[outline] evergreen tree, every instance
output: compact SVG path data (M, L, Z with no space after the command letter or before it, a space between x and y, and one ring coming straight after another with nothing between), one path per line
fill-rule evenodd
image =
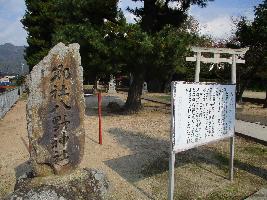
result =
M29 46L26 49L25 59L31 71L33 66L37 64L48 52L52 45L52 36L56 25L56 21L55 16L53 12L53 0L24 0L27 8L25 15L21 21L25 29L28 33L27 40Z
M267 107L267 19L267 0L264 0L262 4L255 8L255 18L253 22L250 22L243 18L238 22L235 43L237 47L249 47L249 51L246 53L245 58L246 62L245 66L241 68L240 72L241 80L241 88L237 96L238 100L240 100L244 91L250 83L251 79L257 75L262 81L265 85L266 89L266 98L265 102L264 107Z
M86 70L92 65L96 66L104 60L107 55L107 51L105 46L103 43L103 27L105 24L105 20L116 22L117 12L117 6L118 0L101 0L103 1L94 0L26 0L26 4L27 10L22 21L23 24L28 33L28 37L27 40L29 45L27 48L25 57L29 66L31 68L41 60L47 53L52 46L59 42L70 43L75 42L79 43L81 47L82 63Z
M152 36L164 29L165 25L171 25L177 28L181 27L183 22L187 19L187 11L191 5L196 4L202 6L206 6L207 2L213 0L132 0L136 2L140 1L144 2L143 7L139 8L133 9L128 8L128 10L140 18L140 23L142 30L146 32L150 36ZM136 65L132 73L133 77L133 82L130 87L125 107L129 112L133 112L138 111L141 107L141 101L142 87L144 80L145 75L148 71L149 68L153 68L152 62L145 65Z

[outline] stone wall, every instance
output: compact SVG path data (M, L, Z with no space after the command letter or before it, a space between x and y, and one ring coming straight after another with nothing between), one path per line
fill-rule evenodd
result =
M10 91L7 91L3 93L0 94L0 119L2 119L5 115L16 102L19 98L20 94L19 96L19 88L17 88Z

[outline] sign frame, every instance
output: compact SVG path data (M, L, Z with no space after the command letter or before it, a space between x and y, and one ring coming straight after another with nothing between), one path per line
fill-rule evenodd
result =
M235 123L236 122L232 121L235 117L235 108L233 108L233 104L235 104L235 93L236 89L235 84L220 84L212 82L213 83L206 82L196 83L180 81L174 81L176 82L172 82L171 87L172 85L172 92L171 99L173 103L172 104L172 128L171 138L172 142L172 150L176 153L177 153L191 149L200 146L215 142L215 141L219 141L228 138L233 137L234 133L234 129ZM215 139L207 138L207 142L200 142L182 147L182 146L178 149L176 145L175 146L176 138L177 134L175 134L177 126L175 123L176 117L175 112L179 112L176 107L174 107L175 102L175 98L172 97L178 93L173 94L174 90L176 90L176 87L178 87L178 90L181 91L181 88L179 88L179 85L183 87L185 85L184 89L189 88L194 88L194 86L196 86L195 88L200 90L204 88L201 86L206 86L211 89L210 90L211 92L217 89L220 89L225 91L226 93L228 87L228 92L231 92L232 100L231 104L232 106L231 110L234 110L234 113L226 115L226 116L231 117L232 126L231 133L232 134L227 134L223 136L215 136ZM181 112L182 115L183 117L185 112ZM178 108L181 104L177 104ZM215 88L215 86L217 86L220 88ZM185 105L183 103L182 109ZM233 86L229 88L228 86L229 86ZM180 145L182 145L181 142Z

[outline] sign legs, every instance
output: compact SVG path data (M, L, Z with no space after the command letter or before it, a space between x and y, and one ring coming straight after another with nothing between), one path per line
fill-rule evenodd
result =
M233 181L233 176L234 172L233 168L234 162L234 136L230 138L230 154L229 171L229 177L230 181ZM231 77L231 82L232 84L236 84L236 61L237 57L234 53L232 56L232 60Z
M174 153L171 149L169 161L169 180L168 195L168 200L173 200L174 192L174 177L175 161L175 151Z
M233 181L233 177L234 171L233 167L234 163L234 136L230 138L230 154L229 169L229 180L232 181Z

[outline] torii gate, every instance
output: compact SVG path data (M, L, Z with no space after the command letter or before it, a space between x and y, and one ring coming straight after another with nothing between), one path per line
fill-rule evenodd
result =
M231 73L231 82L232 84L236 84L236 64L239 63L244 64L246 60L240 59L237 57L245 54L249 49L249 48L236 49L224 48L214 48L196 47L192 47L189 49L195 53L194 57L186 57L186 61L196 62L195 77L195 82L199 82L200 67L200 63L202 62L207 63L213 63L217 64L222 63L227 63L232 64ZM230 138L230 159L229 167L230 169L229 178L232 182L233 178L233 171L234 151L234 136ZM215 57L208 58L201 55L203 53L213 53ZM222 58L221 59L220 54L229 54L232 56L229 58Z
M231 76L232 78L232 84L236 84L236 64L239 63L245 64L245 60L239 59L238 56L241 56L245 54L249 49L249 48L236 49L224 48L214 48L196 47L192 47L189 49L195 53L194 57L186 57L186 61L196 62L195 77L195 82L199 82L200 66L200 62L207 63L212 63L216 64L223 63L227 63L232 64ZM209 58L207 58L201 55L203 53L213 53L215 57ZM232 56L229 58L222 58L221 59L220 54L229 54Z

